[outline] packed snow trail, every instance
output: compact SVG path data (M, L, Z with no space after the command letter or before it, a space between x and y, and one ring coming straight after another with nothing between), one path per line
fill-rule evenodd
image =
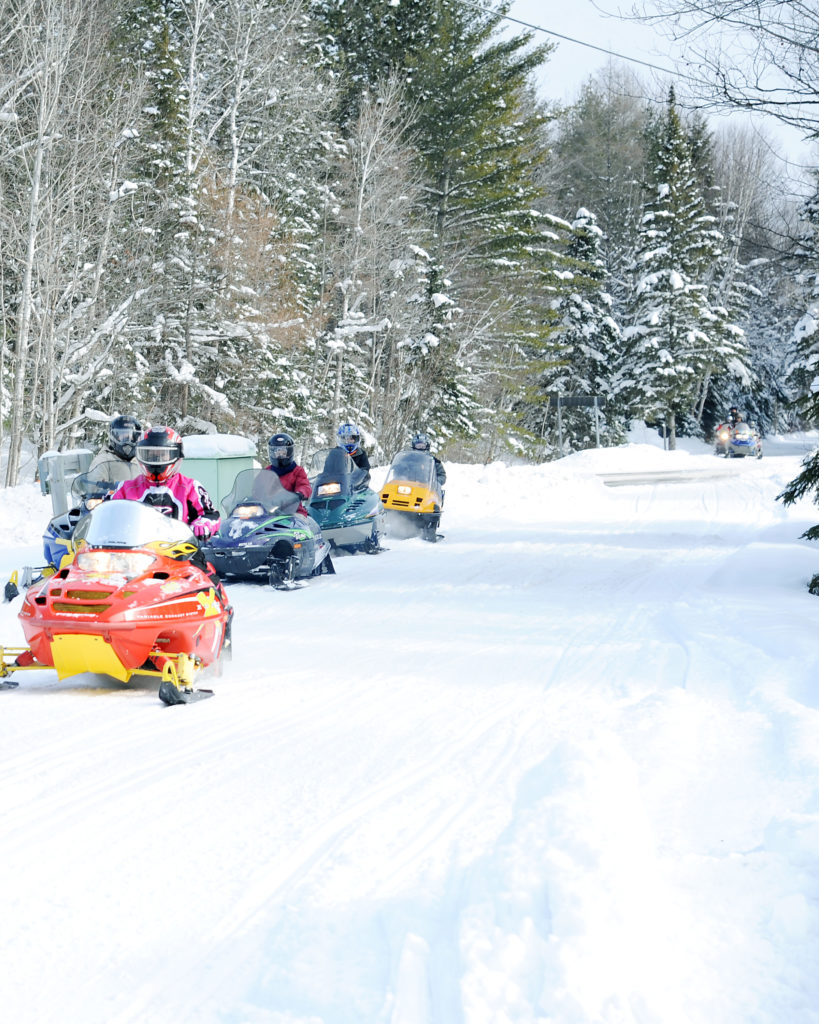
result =
M15 1024L61 1021L88 1024L488 1024L639 1024L804 1024L819 1021L819 886L817 604L805 584L819 565L819 548L798 538L819 516L810 503L786 511L774 497L799 470L797 456L733 464L729 476L713 478L710 458L629 446L537 467L450 466L442 544L393 540L381 555L337 558L337 574L286 594L240 583L229 588L236 608L233 660L212 683L216 697L191 707L165 708L152 684L123 685L95 676L57 682L52 672L23 674L19 689L0 694L0 848L3 858L0 1005ZM11 523L3 570L36 559L48 507L31 486L0 492L0 520ZM607 487L604 475L670 466L696 480ZM0 608L2 637L18 644L17 603Z

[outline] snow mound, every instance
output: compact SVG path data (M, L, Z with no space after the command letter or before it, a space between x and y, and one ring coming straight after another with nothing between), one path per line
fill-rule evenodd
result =
M229 434L203 434L201 435L191 435L183 437L184 450L186 458L213 458L231 456L256 456L256 446L254 442L244 436Z

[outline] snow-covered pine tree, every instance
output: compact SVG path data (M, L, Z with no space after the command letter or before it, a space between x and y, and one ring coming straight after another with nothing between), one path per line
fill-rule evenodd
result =
M543 182L548 194L552 211L563 217L571 217L580 206L593 210L603 234L601 251L610 277L610 289L616 308L622 307L626 297L626 283L634 255L634 243L640 218L643 195L640 184L645 178L646 148L642 141L647 119L645 102L641 97L646 91L632 71L624 66L610 63L585 83L576 102L549 126L553 141L549 159L542 169Z
M672 87L664 116L657 123L654 168L648 187L633 272L630 325L623 331L630 348L630 370L636 383L633 408L644 418L663 421L670 448L676 447L677 419L691 415L714 351L720 323L708 297L710 275L721 251L722 239L712 216L706 212Z
M715 247L710 264L705 266L704 273L711 318L708 334L711 342L699 386L690 432L701 432L708 436L713 427L724 419L726 409L737 402L737 395L750 395L754 384L754 375L750 365L746 333L740 325L746 319L749 288L745 280L745 268L740 259L747 202L743 197L748 190L748 182L738 183L732 174L723 172L722 180L718 181L717 152L714 136L704 118L696 114L686 127L686 137L690 148L693 169L708 213L712 215L721 238Z
M803 213L805 228L798 253L801 266L797 279L803 290L803 312L795 326L793 334L798 357L794 377L803 381L803 389L796 402L806 423L812 425L819 422L819 173L815 177L816 189L804 204ZM802 463L802 471L778 496L786 506L804 496L811 494L815 503L819 504L819 449L815 449ZM804 536L813 540L819 539L819 524L805 532ZM819 574L812 581L811 590L819 593Z
M623 395L626 385L622 375L623 344L620 329L612 315L612 299L607 287L608 275L602 253L603 234L593 213L581 206L571 225L571 236L566 250L567 266L563 276L568 292L555 304L560 326L556 333L561 345L561 361L540 380L543 390L565 396L597 396L602 399L598 425L602 443L620 443L625 439L627 424ZM564 452L593 446L597 442L593 408L566 408L562 413Z
M505 403L500 399L515 344L525 341L538 323L548 321L550 295L542 285L551 275L551 246L543 231L544 219L538 212L539 189L534 184L534 172L545 151L544 116L527 92L528 76L544 59L550 46L530 47L530 35L500 38L501 21L508 3L490 11L450 0L402 0L401 4L356 0L319 0L313 8L333 39L329 52L337 58L338 73L349 75L359 94L379 81L388 67L402 80L410 118L409 127L424 182L423 203L432 238L421 242L431 261L427 307L431 313L428 334L444 342L422 355L430 378L426 404L437 423L426 422L441 438L468 431L485 433L488 422ZM351 86L341 116L348 125L359 103ZM439 319L443 309L463 312L446 324ZM485 424L476 423L475 413L482 405Z

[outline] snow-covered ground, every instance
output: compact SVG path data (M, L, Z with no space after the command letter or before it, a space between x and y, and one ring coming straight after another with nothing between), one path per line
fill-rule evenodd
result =
M805 587L819 567L819 547L799 538L819 513L809 501L787 510L775 500L816 438L768 440L762 461L718 460L702 445L668 453L648 434L642 442L535 467L450 465L443 542L393 541L384 555L337 558L337 573L288 594L235 584L235 653L208 702L170 709L158 702L155 686L124 686L95 676L57 682L50 672L22 674L19 689L0 693L0 1003L3 1019L18 1024L741 1024L806 1024L819 1021L819 602ZM1 572L37 559L49 506L34 484L0 492ZM0 638L19 644L18 602L0 606Z

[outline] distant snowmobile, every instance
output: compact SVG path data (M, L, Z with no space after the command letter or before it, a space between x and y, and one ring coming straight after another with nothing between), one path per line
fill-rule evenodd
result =
M733 427L727 424L721 424L717 429L715 444L715 454L728 458L749 456L761 459L763 454L761 440L757 432L746 422L740 421Z
M419 536L428 541L435 542L440 536L438 532L443 506L444 494L437 478L434 458L429 452L409 449L398 452L393 458L384 484L380 492L380 499L386 511L388 536L403 537Z

